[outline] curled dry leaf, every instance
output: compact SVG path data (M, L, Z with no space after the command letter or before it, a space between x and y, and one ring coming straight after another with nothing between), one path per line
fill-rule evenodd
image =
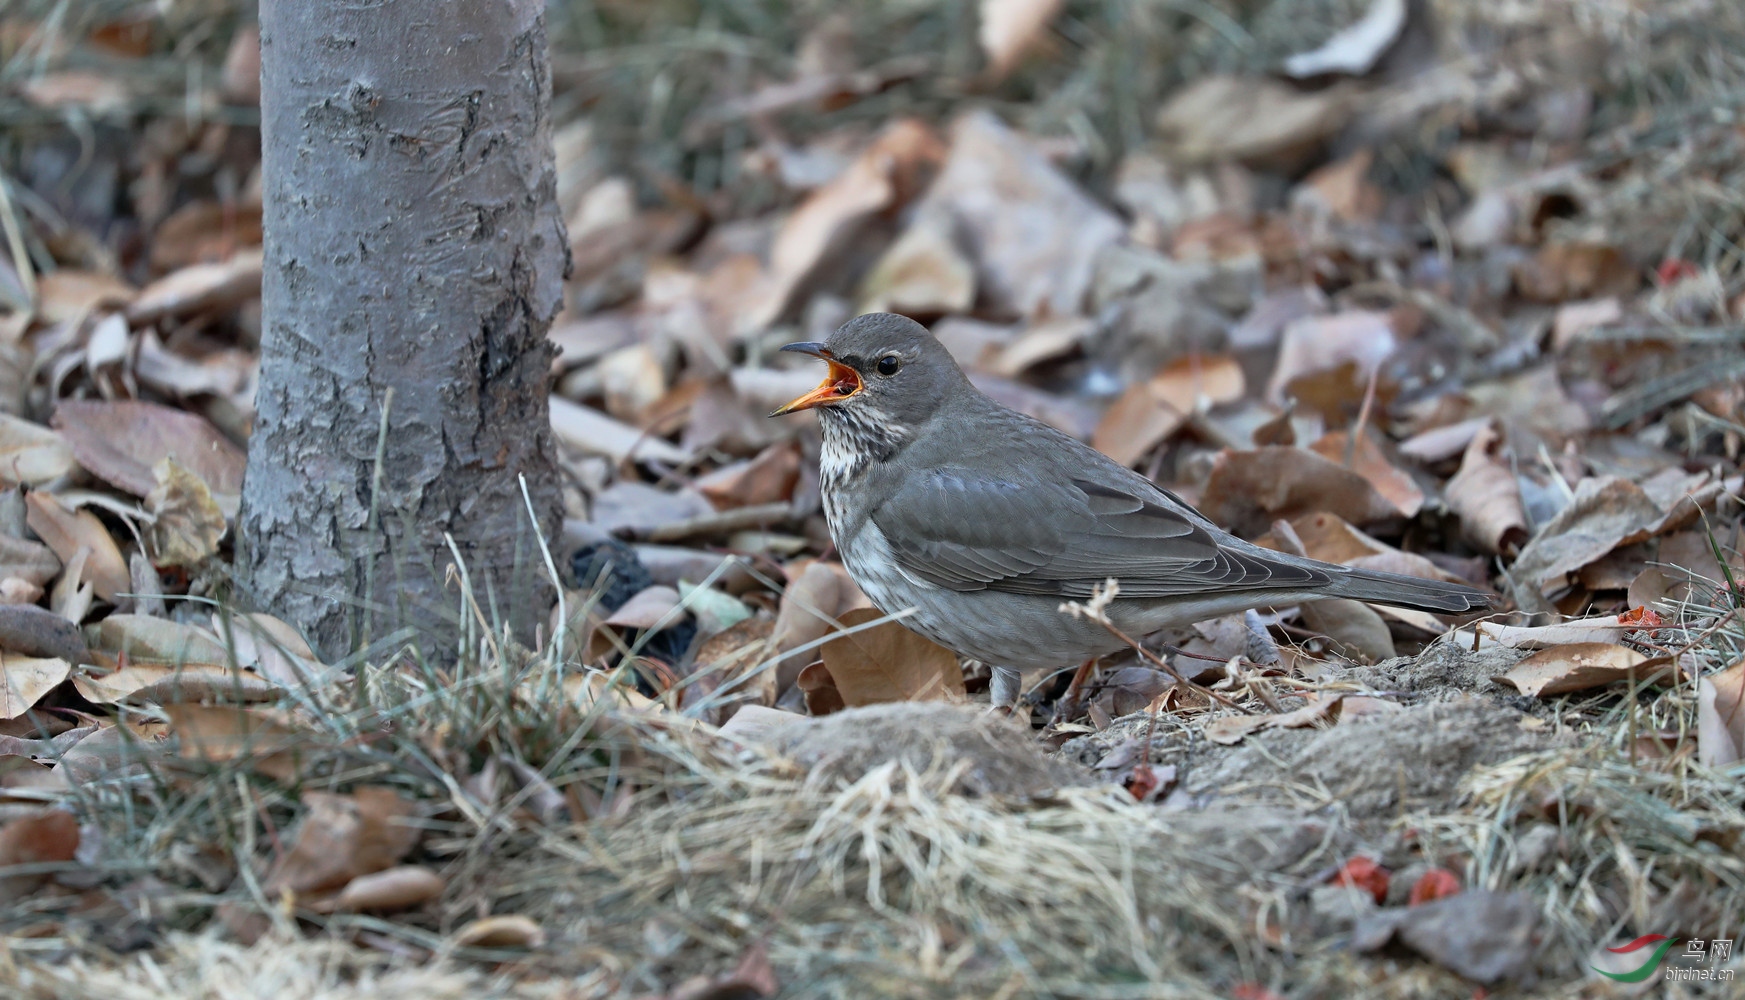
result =
M1444 492L1448 505L1461 519L1462 534L1473 544L1487 552L1502 553L1518 548L1528 537L1526 512L1519 485L1511 469L1492 454L1500 439L1494 427L1487 427L1475 435L1467 447L1459 471L1446 485Z
M92 584L98 596L111 601L130 589L131 579L126 562L109 532L98 518L88 510L69 510L50 494L33 491L26 495L27 523L63 563L69 563L82 550L86 551L84 575Z
M927 700L960 700L966 695L962 674L955 654L894 621L886 621L859 632L836 637L822 646L823 660L846 706L854 707L885 702ZM850 628L885 617L875 608L849 610L839 617L844 626Z
M65 680L72 667L66 660L55 658L34 658L0 652L0 720L15 719L28 711L43 697Z
M0 484L35 486L58 478L70 472L75 466L72 450L61 435L50 429L7 413L0 413Z
M169 665L131 663L121 669L106 673L82 671L73 677L74 686L86 699L96 704L114 704L129 700L149 700L162 704L213 701L237 703L276 700L284 693L279 686L254 672L207 664Z
M1552 647L1532 654L1515 665L1502 677L1529 697L1543 697L1583 690L1631 679L1639 683L1661 680L1673 670L1669 657L1651 658L1630 648L1612 643L1577 643Z
M449 941L450 947L505 948L532 949L542 947L546 938L545 933L539 925L530 918L518 915L496 915L469 922L456 931Z
M1545 626L1523 627L1483 621L1475 623L1473 627L1481 639L1512 648L1536 650L1578 644L1614 644L1640 625L1624 622L1616 615L1577 619Z
M136 327L148 325L163 319L231 306L260 295L263 260L262 250L257 247L237 251L228 261L221 263L196 263L179 269L142 289L127 308L127 320Z
M243 667L254 666L262 676L283 687L306 684L317 677L324 666L297 629L279 619L263 613L227 614L214 612L212 630L215 636L227 637L234 651L236 664Z
M1478 417L1423 431L1400 443L1398 450L1402 456L1427 464L1434 464L1462 455L1477 436L1491 425L1491 417Z
M695 480L695 487L719 510L723 510L789 500L799 478L801 461L797 444L788 440L771 445L753 459L730 464Z
M1704 765L1717 768L1730 766L1745 757L1745 659L1719 672L1703 677L1700 684L1698 707L1698 758Z
M937 218L925 217L916 220L888 249L863 279L857 295L861 312L890 311L916 318L967 312L973 306L977 289L974 265L959 248Z
M51 422L69 442L79 463L99 478L136 497L147 498L160 483L154 468L167 457L202 479L227 516L233 516L239 502L246 455L209 421L199 415L143 401L62 400L57 407Z
M870 603L840 565L812 560L796 575L792 576L783 596L770 641L772 654L783 657L776 669L778 692L792 686L803 667L818 658L816 643L834 630L834 622L851 608L869 607Z
M1577 482L1572 499L1552 519L1544 524L1519 554L1510 572L1517 584L1515 597L1524 610L1545 610L1541 594L1563 587L1571 574L1609 554L1619 547L1648 539L1688 514L1676 500L1671 511L1666 510L1641 486L1619 476L1589 477Z
M165 457L152 468L158 484L145 498L146 506L154 518L146 533L153 564L162 567L193 567L215 554L226 529L225 515L204 480L179 464L173 458Z
M822 660L807 665L797 676L795 684L802 693L807 713L813 717L819 717L841 711L847 706L826 664Z
M446 881L441 875L424 866L406 865L354 877L329 904L331 910L392 912L414 908L440 896L446 887Z
M1240 401L1246 392L1245 375L1234 357L1227 355L1208 356L1192 354L1168 363L1151 378L1130 386L1105 413L1092 436L1092 445L1122 464L1129 466L1184 425L1188 417L1212 406Z
M63 268L38 276L38 319L51 325L78 319L99 308L125 307L138 294L134 288L119 279L104 273Z

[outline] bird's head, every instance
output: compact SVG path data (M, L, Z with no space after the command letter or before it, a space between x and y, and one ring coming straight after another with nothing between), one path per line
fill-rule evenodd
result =
M826 341L789 344L781 349L816 356L829 364L825 379L817 388L775 411L772 416L817 408L823 413L870 417L906 429L927 421L951 392L967 381L951 356L926 328L905 317L887 313L873 313L856 317L831 334Z

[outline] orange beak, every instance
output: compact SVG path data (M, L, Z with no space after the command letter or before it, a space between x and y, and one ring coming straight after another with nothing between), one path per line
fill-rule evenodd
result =
M832 405L856 394L862 389L862 382L858 373L852 368L842 364L832 358L829 351L821 344L808 342L785 345L781 350L808 354L826 361L828 369L825 379L818 387L774 411L770 416L779 416L821 406Z

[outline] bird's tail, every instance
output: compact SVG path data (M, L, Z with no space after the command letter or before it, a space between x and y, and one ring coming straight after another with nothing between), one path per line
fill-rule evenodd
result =
M1387 573L1356 569L1351 569L1334 577L1333 584L1328 589L1330 595L1375 603L1448 613L1457 613L1488 609L1496 603L1493 595L1468 586Z

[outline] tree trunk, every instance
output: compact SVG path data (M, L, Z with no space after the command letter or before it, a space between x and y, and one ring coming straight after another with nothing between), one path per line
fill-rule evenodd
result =
M551 592L517 480L525 474L543 538L552 537L560 521L560 497L548 415L549 325L560 305L568 252L556 203L550 116L551 92L542 0L388 0L367 4L319 0L262 0L261 7L265 254L261 375L238 533L238 581L255 605L301 625L322 654L333 658L405 624L420 626L426 653L452 647L460 588L446 585L450 535L463 556L481 609L527 634L546 615Z

